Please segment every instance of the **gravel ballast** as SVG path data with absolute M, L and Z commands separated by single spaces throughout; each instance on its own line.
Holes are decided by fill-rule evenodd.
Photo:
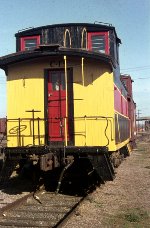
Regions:
M 116 177 L 113 181 L 107 182 L 96 189 L 93 193 L 89 194 L 79 207 L 76 210 L 69 220 L 63 226 L 63 228 L 89 228 L 87 227 L 94 228 L 112 228 L 128 228 L 132 227 L 139 228 L 146 228 L 150 227 L 150 136 L 148 135 L 140 138 L 137 143 L 137 148 L 131 154 L 131 156 L 127 157 L 122 163 L 116 170 Z M 0 189 L 0 208 L 6 204 L 11 202 L 27 194 L 30 191 L 22 191 L 22 188 L 17 192 L 13 185 L 12 192 L 9 187 L 9 191 Z
M 132 152 L 130 156 L 125 159 L 116 171 L 116 176 L 115 180 L 111 182 L 107 182 L 96 189 L 96 191 L 89 195 L 85 201 L 82 204 L 76 211 L 69 221 L 62 227 L 67 228 L 80 228 L 78 227 L 86 228 L 113 227 L 118 228 L 122 227 L 127 228 L 127 227 L 146 228 L 150 227 L 150 138 L 143 138 L 137 143 L 137 149 Z

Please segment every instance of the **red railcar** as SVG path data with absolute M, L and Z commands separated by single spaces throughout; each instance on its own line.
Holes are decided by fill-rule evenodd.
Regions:
M 132 144 L 133 145 L 134 145 L 136 134 L 136 104 L 133 99 L 132 88 L 132 84 L 133 80 L 132 80 L 130 75 L 121 75 L 121 79 L 128 93 L 127 95 L 128 105 L 128 116 L 130 120 L 130 140 Z
M 0 132 L 1 134 L 5 134 L 6 132 L 6 118 L 0 118 Z

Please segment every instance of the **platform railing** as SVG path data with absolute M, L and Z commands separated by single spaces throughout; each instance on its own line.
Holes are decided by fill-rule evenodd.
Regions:
M 79 132 L 75 130 L 75 133 L 73 134 L 78 135 L 84 137 L 84 146 L 87 146 L 88 144 L 88 138 L 89 134 L 91 138 L 91 134 L 93 133 L 91 127 L 89 131 L 89 121 L 91 125 L 95 126 L 95 124 L 98 125 L 99 131 L 102 127 L 102 122 L 105 126 L 103 128 L 102 135 L 103 133 L 103 138 L 106 138 L 107 144 L 106 142 L 105 146 L 108 146 L 109 142 L 114 140 L 115 137 L 113 136 L 115 135 L 114 130 L 114 119 L 113 117 L 99 116 L 86 116 L 86 115 L 83 117 L 75 117 L 74 120 L 74 124 L 76 127 L 77 122 L 83 122 L 84 127 L 82 133 L 80 130 Z M 95 137 L 97 133 L 95 130 L 94 134 L 94 138 Z M 110 129 L 109 135 L 107 131 L 109 127 Z
M 37 117 L 38 118 L 21 118 L 7 119 L 7 137 L 8 145 L 11 145 L 9 146 L 16 144 L 16 146 L 26 146 L 26 145 L 30 146 L 34 145 L 32 146 L 38 145 L 45 144 L 45 123 L 46 119 Z M 25 141 L 29 141 L 29 143 L 27 145 Z M 12 140 L 17 141 L 14 143 L 10 143 L 14 141 Z M 40 140 L 43 139 L 42 141 Z M 42 132 L 41 130 L 42 128 Z M 28 139 L 30 140 L 27 140 Z
M 53 121 L 57 119 L 58 122 L 60 122 L 62 142 L 64 146 L 68 146 L 68 145 L 70 138 L 69 134 L 72 134 L 74 138 L 82 138 L 83 143 L 81 143 L 85 146 L 88 145 L 88 140 L 90 133 L 92 127 L 92 130 L 94 126 L 98 127 L 100 129 L 103 122 L 103 131 L 102 133 L 107 142 L 105 146 L 107 146 L 108 145 L 110 141 L 114 140 L 114 118 L 112 117 L 98 116 L 82 116 L 84 117 L 65 118 L 67 117 L 61 118 L 39 118 L 39 117 L 32 119 L 34 118 L 23 118 L 11 119 L 7 119 L 7 137 L 8 145 L 11 146 L 37 146 L 46 145 L 49 138 L 49 142 L 54 140 L 48 135 L 48 125 Z M 69 133 L 69 129 L 68 125 L 72 120 L 73 122 L 74 128 L 73 126 L 74 131 Z M 109 135 L 108 132 L 108 127 L 109 129 Z M 90 124 L 91 128 L 89 126 Z M 95 134 L 97 134 L 96 131 Z

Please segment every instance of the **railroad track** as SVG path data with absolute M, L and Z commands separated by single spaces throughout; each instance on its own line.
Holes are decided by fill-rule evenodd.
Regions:
M 41 227 L 47 228 L 54 227 L 60 227 L 69 217 L 69 216 L 74 210 L 81 202 L 84 198 L 84 197 L 75 196 L 71 196 L 59 194 L 56 194 L 52 192 L 41 191 L 35 194 L 31 193 L 12 203 L 0 209 L 0 227 L 5 228 L 15 227 L 18 228 L 26 227 L 27 228 L 32 227 L 36 228 Z

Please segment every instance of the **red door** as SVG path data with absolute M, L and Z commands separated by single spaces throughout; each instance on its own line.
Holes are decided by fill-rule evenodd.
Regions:
M 58 70 L 60 71 L 49 71 L 48 80 L 48 133 L 49 141 L 52 142 L 60 142 L 64 141 L 64 118 L 66 115 L 66 99 L 65 80 L 65 74 L 63 70 Z

